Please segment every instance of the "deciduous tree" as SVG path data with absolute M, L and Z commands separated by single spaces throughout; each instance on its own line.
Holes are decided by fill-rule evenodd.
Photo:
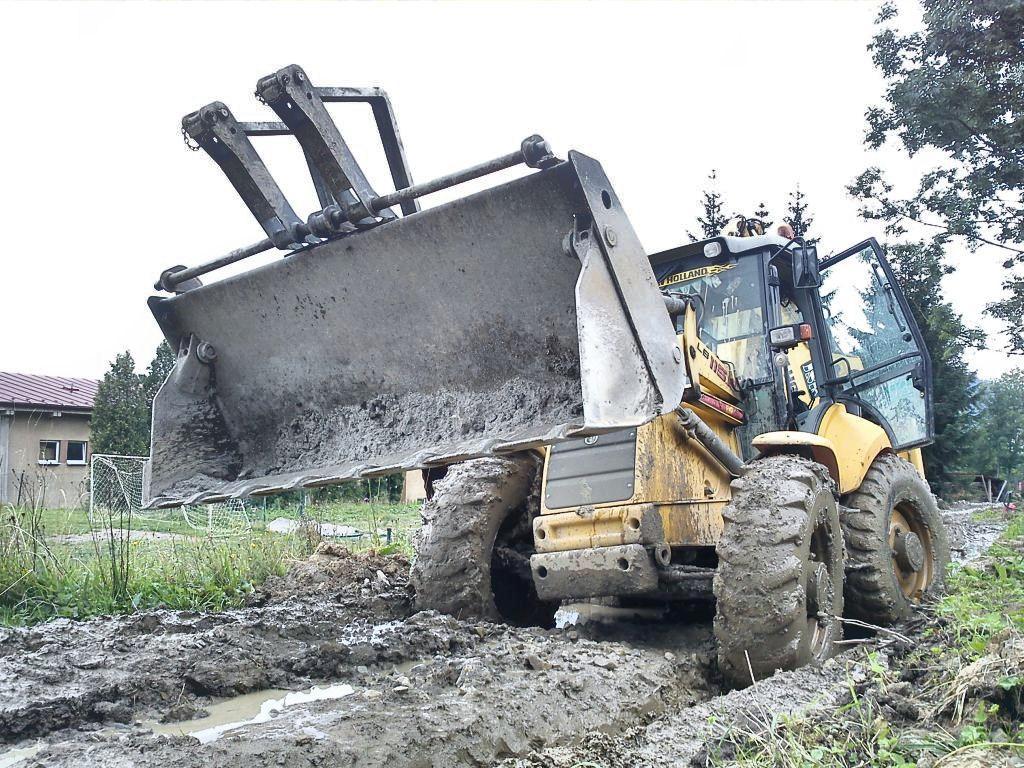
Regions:
M 978 421 L 978 439 L 974 443 L 973 467 L 976 471 L 1013 481 L 1024 479 L 1024 409 L 1020 408 L 1024 400 L 1024 369 L 1018 368 L 982 385 Z
M 165 341 L 161 341 L 143 379 L 143 385 L 146 396 L 147 405 L 151 408 L 154 398 L 175 365 L 176 357 L 169 344 Z
M 972 250 L 984 246 L 1001 253 L 1009 273 L 1004 284 L 1008 298 L 991 304 L 988 311 L 1005 322 L 1012 350 L 1024 354 L 1024 325 L 1020 313 L 1024 299 L 1024 185 L 1024 82 L 1020 68 L 1024 57 L 1024 0 L 923 0 L 923 27 L 903 35 L 896 25 L 897 11 L 891 3 L 884 4 L 878 19 L 879 29 L 868 48 L 888 85 L 883 104 L 868 109 L 866 144 L 875 149 L 894 139 L 912 156 L 929 149 L 942 159 L 922 177 L 915 193 L 908 197 L 900 196 L 878 166 L 866 169 L 848 189 L 860 202 L 863 217 L 883 221 L 890 236 L 903 236 L 911 222 L 934 231 L 940 244 L 951 238 L 961 238 Z

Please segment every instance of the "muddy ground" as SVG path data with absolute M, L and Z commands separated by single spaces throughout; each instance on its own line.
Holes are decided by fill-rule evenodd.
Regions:
M 863 648 L 838 656 L 819 668 L 780 674 L 743 691 L 724 692 L 716 673 L 709 618 L 699 615 L 677 623 L 637 621 L 593 622 L 549 630 L 467 622 L 431 613 L 412 613 L 407 584 L 408 564 L 399 558 L 353 555 L 327 544 L 321 553 L 264 586 L 245 609 L 208 614 L 162 611 L 82 622 L 57 620 L 29 629 L 0 632 L 0 766 L 370 766 L 434 766 L 475 765 L 535 766 L 704 765 L 709 747 L 726 723 L 757 724 L 780 712 L 831 705 L 847 693 L 848 677 L 864 679 Z M 977 556 L 999 534 L 1001 522 L 973 520 L 970 509 L 947 510 L 955 557 Z M 328 699 L 294 704 L 256 718 L 260 699 L 315 687 Z M 179 732 L 254 718 L 259 721 L 227 730 L 206 743 Z

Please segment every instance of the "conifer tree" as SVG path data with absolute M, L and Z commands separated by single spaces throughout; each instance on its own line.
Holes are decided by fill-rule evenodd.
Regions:
M 702 203 L 703 215 L 697 218 L 699 234 L 687 233 L 691 240 L 696 241 L 713 237 L 719 235 L 729 221 L 729 217 L 724 213 L 724 202 L 722 196 L 717 187 L 717 170 L 712 169 L 708 177 L 708 188 L 702 192 Z

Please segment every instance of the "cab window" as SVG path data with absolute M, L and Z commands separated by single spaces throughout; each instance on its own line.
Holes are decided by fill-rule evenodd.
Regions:
M 831 345 L 833 374 L 843 385 L 844 394 L 869 406 L 886 422 L 897 449 L 922 443 L 930 437 L 930 423 L 928 418 L 927 357 L 913 331 L 912 319 L 908 318 L 899 289 L 891 277 L 877 244 L 871 241 L 836 257 L 823 272 L 824 281 L 820 293 Z
M 770 377 L 769 361 L 766 345 L 760 258 L 746 258 L 737 261 L 678 270 L 660 279 L 661 287 L 671 294 L 696 296 L 698 331 L 701 340 L 722 360 L 733 364 L 738 379 L 761 381 Z

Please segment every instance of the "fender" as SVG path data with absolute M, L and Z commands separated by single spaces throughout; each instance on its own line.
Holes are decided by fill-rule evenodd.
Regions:
M 858 416 L 848 413 L 843 404 L 833 404 L 826 412 L 820 422 L 817 434 L 797 431 L 782 431 L 765 433 L 755 438 L 752 443 L 762 455 L 780 453 L 809 451 L 811 458 L 825 466 L 839 487 L 840 494 L 845 494 L 855 490 L 859 487 L 872 463 L 879 454 L 892 450 L 889 438 L 881 427 Z

